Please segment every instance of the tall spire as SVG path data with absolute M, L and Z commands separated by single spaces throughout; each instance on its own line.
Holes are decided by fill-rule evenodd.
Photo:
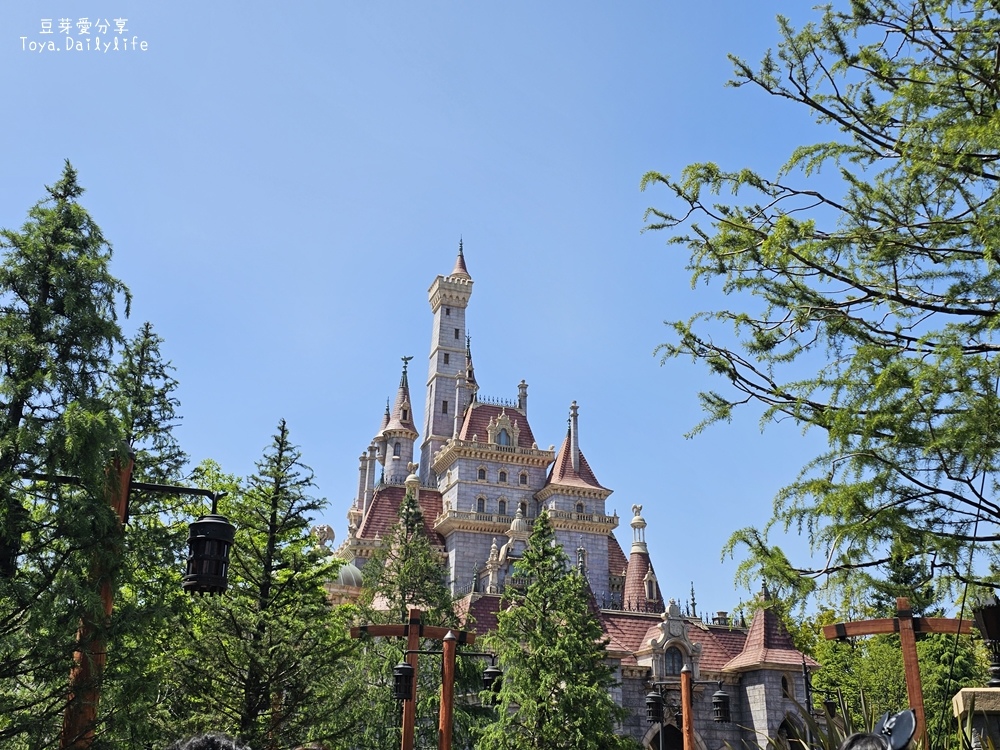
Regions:
M 478 390 L 478 385 L 475 377 L 474 368 L 471 351 L 471 336 L 466 334 L 466 386 L 472 390 L 472 400 L 476 401 L 476 394 Z
M 412 432 L 416 438 L 416 431 L 413 419 L 412 408 L 408 384 L 407 368 L 412 356 L 403 356 L 402 360 L 403 364 L 399 386 L 394 404 L 391 410 L 389 422 L 383 430 L 406 430 Z
M 471 279 L 471 275 L 468 272 L 464 257 L 463 244 L 461 237 L 455 266 L 451 274 L 452 277 L 459 277 L 469 279 Z
M 580 453 L 579 448 L 578 419 L 578 407 L 576 401 L 573 401 L 570 407 L 570 441 L 571 459 L 573 470 L 579 472 L 580 464 L 579 457 Z

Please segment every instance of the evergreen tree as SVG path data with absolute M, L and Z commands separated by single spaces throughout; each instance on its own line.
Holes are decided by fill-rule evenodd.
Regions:
M 740 573 L 747 580 L 761 576 L 790 593 L 809 595 L 821 573 L 832 583 L 850 583 L 852 573 L 888 562 L 890 541 L 900 540 L 913 558 L 934 560 L 934 574 L 972 579 L 986 571 L 968 571 L 969 554 L 994 540 L 1000 515 L 1000 394 L 995 364 L 998 345 L 1000 213 L 1000 136 L 995 126 L 1000 90 L 996 85 L 996 40 L 1000 30 L 1000 9 L 982 0 L 853 0 L 823 7 L 819 21 L 797 30 L 779 16 L 781 42 L 756 68 L 734 57 L 735 85 L 751 87 L 803 108 L 819 122 L 818 143 L 797 147 L 774 178 L 749 169 L 727 170 L 709 162 L 688 166 L 677 180 L 655 172 L 644 176 L 643 188 L 664 187 L 678 206 L 665 211 L 649 209 L 649 228 L 673 231 L 672 243 L 686 246 L 694 284 L 718 282 L 726 303 L 673 324 L 673 340 L 662 348 L 665 358 L 692 357 L 724 380 L 723 390 L 702 393 L 707 423 L 727 421 L 742 403 L 762 405 L 764 421 L 788 421 L 823 431 L 829 444 L 778 497 L 770 527 L 803 530 L 825 564 L 820 571 L 797 567 L 758 529 L 743 529 L 731 538 L 730 549 L 747 549 Z
M 486 638 L 487 645 L 496 653 L 504 673 L 497 699 L 497 719 L 486 728 L 477 746 L 480 750 L 599 750 L 634 747 L 632 741 L 616 735 L 616 725 L 625 717 L 625 711 L 615 704 L 610 692 L 616 683 L 614 673 L 606 660 L 607 641 L 591 605 L 588 583 L 578 571 L 570 569 L 568 559 L 557 540 L 544 510 L 536 520 L 526 551 L 515 567 L 517 574 L 528 580 L 526 590 L 508 587 L 503 609 L 497 616 L 497 630 Z
M 111 247 L 78 199 L 83 192 L 74 169 L 67 163 L 59 179 L 30 211 L 21 230 L 0 230 L 0 376 L 0 745 L 13 748 L 50 746 L 58 735 L 79 622 L 101 620 L 103 612 L 92 571 L 113 572 L 120 554 L 121 528 L 108 503 L 108 466 L 121 445 L 119 427 L 99 389 L 110 368 L 113 347 L 121 339 L 117 319 L 119 302 L 130 303 L 127 288 L 110 274 Z M 32 476 L 72 475 L 81 478 L 80 487 L 41 480 Z
M 117 584 L 109 638 L 108 661 L 102 690 L 100 746 L 115 747 L 164 746 L 176 738 L 176 730 L 169 726 L 166 697 L 173 667 L 164 657 L 184 630 L 177 625 L 192 606 L 181 585 L 189 522 L 189 501 L 180 497 L 132 490 L 129 506 L 129 519 L 124 538 L 124 554 Z M 187 459 L 172 431 L 179 422 L 175 392 L 178 385 L 171 366 L 161 354 L 162 339 L 147 321 L 124 346 L 105 386 L 105 398 L 118 422 L 122 436 L 134 456 L 133 480 L 183 485 L 182 472 Z
M 48 195 L 28 212 L 28 219 L 20 230 L 0 229 L 0 246 L 5 252 L 0 268 L 0 495 L 0 576 L 12 577 L 30 522 L 29 500 L 21 497 L 21 477 L 34 473 L 86 475 L 93 490 L 102 488 L 99 479 L 114 437 L 109 425 L 100 420 L 103 404 L 95 403 L 101 377 L 107 372 L 113 347 L 122 338 L 117 321 L 118 300 L 123 297 L 127 314 L 130 297 L 126 287 L 109 273 L 111 248 L 96 223 L 78 201 L 84 190 L 77 184 L 77 173 L 67 161 L 60 179 L 46 190 Z
M 363 568 L 364 586 L 354 619 L 367 624 L 404 622 L 413 606 L 422 610 L 424 624 L 460 628 L 451 593 L 443 580 L 443 568 L 440 553 L 425 532 L 423 515 L 415 496 L 409 490 L 400 505 L 398 521 L 381 538 L 380 545 Z M 347 716 L 351 727 L 349 739 L 340 746 L 352 750 L 393 750 L 399 746 L 402 708 L 393 696 L 392 670 L 403 658 L 405 639 L 365 639 L 347 662 L 344 687 L 348 702 Z M 434 747 L 437 741 L 437 719 L 440 707 L 440 656 L 420 655 L 417 679 L 417 724 L 415 728 L 415 744 L 420 747 Z M 453 742 L 456 747 L 468 747 L 472 733 L 488 714 L 487 710 L 466 699 L 481 686 L 482 665 L 476 660 L 462 659 L 457 658 Z M 421 644 L 422 650 L 440 650 L 442 644 L 426 641 Z M 465 622 L 461 628 L 468 629 L 472 623 Z
M 308 526 L 325 502 L 308 495 L 313 486 L 312 473 L 302 462 L 299 450 L 290 442 L 288 428 L 282 420 L 254 475 L 218 508 L 238 527 L 231 555 L 230 586 L 224 597 L 198 599 L 179 652 L 174 656 L 179 682 L 172 697 L 175 731 L 221 730 L 237 736 L 256 750 L 278 750 L 313 741 L 328 741 L 336 735 L 340 661 L 348 646 L 346 626 L 328 602 L 323 583 L 336 575 L 337 563 L 314 545 Z M 210 464 L 202 474 L 217 489 L 234 486 Z

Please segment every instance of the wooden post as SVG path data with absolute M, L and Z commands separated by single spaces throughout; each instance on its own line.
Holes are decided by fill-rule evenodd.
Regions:
M 418 652 L 420 645 L 421 617 L 421 610 L 412 607 L 409 611 L 407 630 L 407 651 L 406 660 L 413 668 L 412 691 L 409 700 L 403 701 L 403 718 L 401 750 L 413 750 L 415 730 L 416 698 L 416 690 L 418 678 Z
M 444 641 L 445 677 L 442 687 L 442 701 L 439 717 L 439 748 L 450 748 L 452 734 L 454 667 L 457 644 L 474 644 L 476 636 L 474 632 L 459 631 L 455 632 L 446 628 L 422 625 L 420 609 L 410 609 L 407 623 L 402 625 L 369 625 L 350 628 L 351 638 L 359 638 L 365 635 L 376 637 L 407 637 L 407 661 L 414 669 L 413 690 L 410 700 L 404 701 L 401 750 L 413 750 L 416 706 L 417 656 L 421 638 Z M 444 701 L 447 684 L 449 700 Z M 451 665 L 449 678 L 448 673 L 449 651 Z
M 439 750 L 451 750 L 453 722 L 453 703 L 456 653 L 458 638 L 450 631 L 443 639 L 443 673 L 439 722 Z
M 107 654 L 107 632 L 113 608 L 114 580 L 119 559 L 109 560 L 97 552 L 94 556 L 91 571 L 91 582 L 98 587 L 102 606 L 101 617 L 86 613 L 82 616 L 77 635 L 77 647 L 69 678 L 69 694 L 63 722 L 60 745 L 63 750 L 86 750 L 93 743 L 101 685 Z M 118 520 L 117 536 L 112 543 L 115 556 L 120 556 L 125 522 L 127 518 L 133 459 L 130 455 L 124 460 L 115 460 L 108 480 L 108 501 Z
M 683 750 L 696 750 L 694 734 L 694 719 L 692 695 L 693 687 L 693 674 L 689 665 L 685 664 L 681 671 L 681 690 Z
M 824 626 L 823 633 L 827 640 L 877 634 L 898 633 L 900 637 L 908 699 L 916 715 L 915 737 L 922 739 L 924 749 L 928 747 L 921 681 L 916 648 L 916 633 L 939 633 L 968 635 L 972 633 L 972 625 L 969 620 L 913 617 L 907 598 L 901 597 L 896 599 L 897 613 L 896 618 L 840 623 Z

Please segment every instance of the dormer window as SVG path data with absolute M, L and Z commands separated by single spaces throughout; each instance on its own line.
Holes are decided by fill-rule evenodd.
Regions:
M 408 411 L 406 408 L 402 409 L 402 421 L 408 421 L 409 418 Z
M 509 434 L 506 429 L 501 429 L 497 435 L 497 444 L 503 446 L 510 446 L 511 443 Z
M 501 470 L 498 475 L 498 479 L 499 483 L 507 483 L 508 479 L 507 471 Z

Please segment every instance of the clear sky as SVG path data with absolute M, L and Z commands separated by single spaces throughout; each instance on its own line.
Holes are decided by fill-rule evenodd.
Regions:
M 181 442 L 193 461 L 214 457 L 229 473 L 248 474 L 283 417 L 330 505 L 324 518 L 344 540 L 347 510 L 357 486 L 357 459 L 377 430 L 387 396 L 395 393 L 402 355 L 413 355 L 414 401 L 422 405 L 431 320 L 425 292 L 436 275 L 450 272 L 461 236 L 475 286 L 467 320 L 482 395 L 514 398 L 521 378 L 529 383 L 529 419 L 541 447 L 562 441 L 571 400 L 580 404 L 581 447 L 623 521 L 618 536 L 627 553 L 631 504 L 642 503 L 653 562 L 665 595 L 687 601 L 693 580 L 700 612 L 731 608 L 750 593 L 733 587 L 733 561 L 720 562 L 720 549 L 734 528 L 766 523 L 774 494 L 818 447 L 820 438 L 783 423 L 761 432 L 754 411 L 689 441 L 682 435 L 701 419 L 695 394 L 709 384 L 704 371 L 679 360 L 662 367 L 652 350 L 669 335 L 662 323 L 720 303 L 712 290 L 691 290 L 681 249 L 666 246 L 665 233 L 641 233 L 646 206 L 668 206 L 668 195 L 637 189 L 646 170 L 674 173 L 700 159 L 772 173 L 796 144 L 821 139 L 807 115 L 752 90 L 727 88 L 729 51 L 756 62 L 777 40 L 776 13 L 810 19 L 809 3 L 732 0 L 709 2 L 302 2 L 294 3 L 91 0 L 86 3 L 25 1 L 0 5 L 0 85 L 6 106 L 0 125 L 0 226 L 17 227 L 69 157 L 87 191 L 83 201 L 115 248 L 113 271 L 135 294 L 128 332 L 151 320 L 180 379 Z

